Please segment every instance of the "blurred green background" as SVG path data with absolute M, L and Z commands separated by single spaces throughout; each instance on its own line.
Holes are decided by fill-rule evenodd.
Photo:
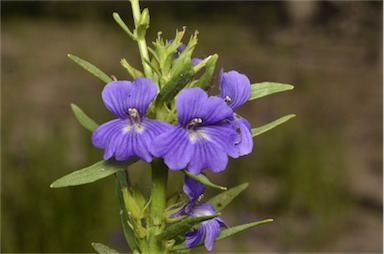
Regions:
M 173 38 L 176 29 L 187 26 L 187 35 L 199 30 L 199 44 L 193 56 L 202 58 L 218 52 L 219 57 L 215 79 L 222 66 L 227 71 L 234 69 L 246 74 L 252 82 L 272 81 L 293 84 L 294 91 L 269 96 L 246 104 L 237 111 L 256 127 L 293 112 L 298 116 L 285 124 L 254 139 L 254 153 L 231 162 L 226 171 L 215 175 L 209 174 L 213 182 L 230 187 L 248 181 L 251 186 L 221 214 L 229 226 L 273 217 L 274 222 L 252 229 L 216 244 L 212 252 L 312 252 L 365 253 L 382 252 L 382 183 L 383 177 L 382 152 L 382 97 L 383 93 L 382 58 L 382 1 L 324 1 L 186 2 L 144 2 L 140 5 L 150 8 L 151 26 L 147 39 L 149 44 L 155 39 L 158 31 L 162 31 L 165 38 Z M 69 60 L 66 55 L 70 53 L 85 59 L 121 80 L 130 78 L 118 62 L 124 57 L 134 66 L 140 67 L 137 46 L 113 21 L 112 12 L 117 10 L 128 25 L 132 25 L 130 2 L 73 2 L 47 1 L 21 2 L 1 1 L 1 101 L 2 105 L 1 152 L 1 252 L 92 252 L 91 241 L 102 242 L 121 251 L 127 251 L 121 230 L 113 176 L 89 185 L 60 189 L 50 189 L 49 185 L 57 178 L 100 160 L 103 152 L 92 147 L 89 133 L 76 122 L 68 104 L 75 103 L 99 123 L 112 119 L 112 115 L 104 106 L 99 96 L 104 84 Z M 134 183 L 138 181 L 147 193 L 150 187 L 148 165 L 139 163 L 130 169 Z M 171 171 L 170 190 L 179 189 L 181 173 Z M 217 190 L 208 190 L 207 197 L 217 194 Z

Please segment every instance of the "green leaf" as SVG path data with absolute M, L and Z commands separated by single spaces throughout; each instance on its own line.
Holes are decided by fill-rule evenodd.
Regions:
M 229 237 L 233 235 L 248 229 L 256 226 L 271 222 L 274 220 L 272 219 L 267 219 L 265 220 L 259 221 L 251 223 L 245 224 L 240 225 L 229 228 L 222 230 L 219 236 L 215 241 L 219 241 Z
M 101 80 L 105 83 L 108 83 L 112 81 L 112 79 L 98 68 L 92 64 L 76 56 L 69 54 L 68 53 L 68 57 L 73 61 L 86 70 Z
M 135 184 L 135 185 L 132 190 L 132 195 L 134 200 L 135 200 L 139 207 L 142 214 L 144 213 L 144 210 L 147 203 L 147 201 L 140 188 L 138 184 Z
M 262 126 L 257 128 L 253 128 L 252 131 L 252 137 L 254 137 L 268 131 L 285 122 L 294 117 L 295 117 L 295 114 L 289 114 L 291 115 L 287 115 Z
M 157 97 L 157 103 L 160 104 L 170 101 L 175 97 L 177 93 L 183 89 L 192 79 L 195 73 L 192 67 L 191 59 L 186 57 L 179 57 L 176 61 L 171 71 L 172 75 L 170 80 L 164 86 L 160 91 Z
M 120 171 L 116 173 L 117 177 L 116 179 L 115 190 L 117 198 L 119 202 L 120 208 L 120 217 L 123 229 L 124 235 L 128 244 L 129 248 L 133 251 L 137 249 L 138 249 L 138 244 L 136 238 L 135 238 L 133 229 L 130 226 L 128 222 L 129 219 L 128 214 L 125 205 L 123 195 L 121 189 L 121 184 L 126 187 L 126 185 L 122 184 L 126 181 L 122 181 L 118 179 L 122 177 L 124 178 L 125 176 L 126 175 L 122 172 Z
M 248 183 L 244 183 L 239 185 L 221 193 L 212 198 L 208 201 L 215 209 L 216 212 L 218 212 L 222 210 L 224 208 L 238 195 L 244 190 L 248 187 L 249 184 Z
M 103 254 L 107 254 L 105 253 L 112 254 L 118 254 L 119 252 L 101 243 L 97 243 L 94 242 L 90 244 L 92 245 L 92 246 L 98 253 Z
M 132 193 L 126 188 L 122 188 L 121 190 L 126 208 L 127 211 L 131 214 L 132 218 L 137 219 L 142 219 L 143 215 L 142 214 L 142 210 L 137 202 L 132 195 Z
M 140 71 L 131 66 L 125 58 L 122 58 L 120 62 L 123 67 L 127 70 L 130 75 L 131 75 L 132 79 L 135 79 L 139 77 L 143 77 L 145 75 Z
M 92 132 L 99 126 L 96 122 L 86 115 L 77 105 L 73 104 L 71 104 L 71 106 L 72 110 L 75 115 L 76 118 L 83 127 Z
M 115 20 L 124 31 L 134 40 L 136 40 L 136 37 L 134 35 L 127 26 L 121 18 L 118 13 L 114 12 L 113 15 L 113 17 Z
M 206 91 L 208 91 L 211 85 L 211 83 L 217 60 L 218 60 L 218 56 L 219 55 L 215 54 L 211 56 L 210 56 L 208 60 L 206 61 L 205 66 L 205 73 L 202 75 L 194 86 L 199 87 Z
M 104 161 L 104 160 L 96 163 L 86 168 L 75 171 L 67 175 L 62 177 L 55 181 L 49 186 L 52 188 L 58 188 L 71 186 L 75 186 L 89 183 L 94 182 L 101 179 L 111 175 L 119 171 L 125 170 L 130 165 L 136 162 L 139 159 L 133 158 L 126 161 L 116 161 L 112 160 Z
M 206 186 L 217 189 L 223 190 L 227 190 L 227 188 L 225 187 L 214 184 L 211 182 L 210 181 L 206 176 L 202 174 L 196 175 L 191 174 L 189 171 L 185 170 L 182 171 L 191 178 L 197 181 Z
M 251 85 L 251 92 L 250 96 L 248 100 L 252 100 L 260 98 L 269 95 L 280 92 L 291 90 L 295 87 L 294 86 L 287 84 L 278 83 L 274 82 L 263 82 L 259 83 L 256 83 Z
M 221 214 L 217 214 L 209 216 L 204 216 L 193 218 L 195 217 L 188 217 L 185 219 L 170 226 L 166 229 L 162 233 L 158 235 L 159 239 L 166 240 L 172 239 L 179 235 L 181 235 L 187 232 L 192 230 L 193 226 L 194 226 L 202 222 L 216 217 L 220 215 Z
M 265 220 L 259 221 L 251 223 L 245 224 L 240 225 L 225 229 L 221 230 L 220 234 L 215 240 L 215 242 L 225 239 L 233 235 L 241 232 L 250 228 L 261 225 L 267 223 L 271 222 L 274 220 L 272 219 L 267 219 Z M 174 251 L 178 251 L 188 249 L 185 247 L 185 243 L 174 246 L 171 250 Z M 195 247 L 197 247 L 201 246 L 205 243 L 203 242 L 202 242 Z

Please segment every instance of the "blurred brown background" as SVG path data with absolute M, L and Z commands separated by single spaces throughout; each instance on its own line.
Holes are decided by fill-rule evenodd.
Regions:
M 147 39 L 149 45 L 161 29 L 165 38 L 173 38 L 175 30 L 186 25 L 188 35 L 199 29 L 199 44 L 193 56 L 203 57 L 216 53 L 220 54 L 215 77 L 222 66 L 227 71 L 234 69 L 246 74 L 252 82 L 272 81 L 294 84 L 294 90 L 247 103 L 237 111 L 256 127 L 293 112 L 298 116 L 282 126 L 255 138 L 254 153 L 231 162 L 225 172 L 210 176 L 213 182 L 230 187 L 248 181 L 251 186 L 221 214 L 230 226 L 273 217 L 274 222 L 247 231 L 216 244 L 212 252 L 312 252 L 365 253 L 382 252 L 382 189 L 383 172 L 382 155 L 382 98 L 383 92 L 382 53 L 382 1 L 200 2 L 144 2 L 140 5 L 150 8 L 151 26 Z M 1 1 L 2 120 L 1 137 L 2 150 L 1 167 L 1 252 L 92 252 L 91 241 L 102 242 L 121 251 L 127 251 L 121 231 L 113 177 L 88 185 L 62 189 L 49 189 L 50 182 L 64 175 L 100 160 L 102 152 L 92 147 L 89 133 L 76 122 L 68 104 L 75 103 L 100 124 L 113 118 L 100 99 L 103 83 L 66 58 L 68 53 L 84 58 L 118 79 L 130 78 L 118 61 L 125 56 L 133 66 L 140 67 L 137 46 L 113 21 L 112 12 L 117 11 L 132 28 L 129 2 L 21 2 Z M 145 191 L 149 191 L 148 166 L 140 162 L 130 169 L 134 181 L 140 183 Z M 179 189 L 181 173 L 171 172 L 170 190 Z M 208 190 L 207 198 L 217 194 L 217 190 Z

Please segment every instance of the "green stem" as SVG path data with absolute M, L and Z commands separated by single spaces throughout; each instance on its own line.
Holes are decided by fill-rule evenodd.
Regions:
M 150 78 L 152 78 L 152 72 L 151 68 L 148 64 L 144 59 L 147 59 L 149 62 L 149 56 L 146 42 L 145 37 L 145 33 L 139 35 L 137 32 L 140 25 L 139 20 L 140 22 L 141 13 L 140 9 L 139 0 L 130 0 L 134 22 L 136 30 L 135 37 L 136 35 L 136 41 L 137 41 L 141 59 L 144 71 L 145 77 Z
M 152 163 L 152 180 L 151 199 L 150 216 L 151 216 L 149 228 L 149 253 L 165 253 L 165 246 L 163 241 L 158 239 L 157 236 L 164 230 L 165 226 L 165 219 L 166 197 L 167 184 L 168 172 L 168 168 L 161 159 L 154 159 Z

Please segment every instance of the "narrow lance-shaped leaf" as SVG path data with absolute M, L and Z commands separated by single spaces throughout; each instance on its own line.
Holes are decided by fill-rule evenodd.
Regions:
M 173 70 L 172 77 L 165 85 L 160 91 L 158 95 L 156 100 L 156 104 L 157 120 L 165 122 L 169 122 L 173 120 L 172 116 L 169 111 L 167 103 L 173 100 L 177 93 L 180 91 L 193 79 L 194 73 L 192 66 L 191 59 L 184 57 L 183 58 L 179 57 L 177 60 L 178 65 L 171 70 Z
M 128 232 L 125 234 L 127 241 L 132 241 L 135 245 L 137 237 L 141 239 L 145 238 L 146 232 L 145 228 L 143 228 L 140 221 L 143 216 L 144 205 L 140 206 L 139 200 L 133 194 L 130 190 L 130 185 L 127 171 L 119 171 L 115 173 L 116 179 L 116 191 L 120 205 L 120 213 L 123 225 L 123 229 Z M 138 247 L 131 247 L 132 251 Z M 132 246 L 132 243 L 128 245 Z M 145 203 L 145 201 L 142 202 Z
M 120 208 L 120 216 L 122 224 L 124 235 L 127 241 L 129 248 L 133 251 L 137 249 L 138 249 L 138 244 L 134 235 L 134 233 L 133 229 L 129 226 L 128 221 L 129 218 L 127 212 L 124 201 L 123 195 L 121 191 L 121 187 L 126 187 L 126 184 L 124 179 L 126 175 L 122 172 L 120 171 L 116 173 L 116 179 L 115 190 L 117 198 L 119 202 Z M 119 179 L 123 179 L 124 180 L 119 180 Z
M 256 83 L 251 85 L 251 92 L 250 96 L 248 100 L 253 100 L 259 98 L 276 93 L 291 90 L 295 87 L 294 86 L 287 84 L 278 83 L 274 82 L 262 82 L 260 83 Z
M 76 118 L 83 127 L 92 132 L 96 129 L 99 125 L 82 111 L 77 105 L 73 104 L 71 104 L 71 106 L 72 110 L 75 115 Z
M 50 186 L 52 188 L 58 188 L 71 186 L 75 186 L 89 183 L 94 182 L 101 179 L 109 176 L 119 171 L 125 170 L 130 165 L 136 162 L 139 159 L 133 158 L 126 161 L 116 161 L 112 160 L 106 161 L 103 160 L 83 169 L 78 170 L 60 178 L 52 183 Z
M 225 239 L 236 234 L 253 227 L 258 226 L 263 224 L 268 223 L 273 221 L 273 219 L 267 219 L 265 220 L 259 221 L 251 223 L 244 224 L 236 226 L 221 230 L 220 234 L 215 240 L 215 242 Z M 171 250 L 174 251 L 178 251 L 187 249 L 185 245 L 185 243 L 174 246 Z M 195 247 L 197 247 L 201 246 L 205 243 L 203 242 L 202 242 Z
M 262 126 L 257 128 L 253 128 L 252 131 L 252 137 L 254 137 L 268 131 L 285 122 L 294 117 L 295 117 L 295 114 L 289 114 L 291 115 L 287 115 Z
M 139 77 L 143 77 L 145 75 L 140 71 L 131 66 L 125 58 L 122 58 L 120 62 L 122 66 L 126 69 L 133 79 L 135 79 Z
M 188 217 L 181 221 L 174 224 L 170 226 L 164 231 L 159 235 L 158 234 L 159 239 L 166 240 L 172 239 L 179 235 L 181 235 L 187 232 L 192 230 L 193 226 L 194 226 L 202 222 L 216 217 L 220 215 L 221 214 L 215 214 L 215 215 L 196 217 Z
M 227 190 L 227 188 L 222 186 L 217 185 L 211 182 L 210 181 L 206 176 L 202 174 L 196 175 L 191 174 L 189 171 L 185 170 L 182 171 L 191 178 L 197 181 L 206 186 L 217 189 L 223 190 Z
M 219 241 L 229 237 L 233 235 L 248 229 L 253 227 L 258 226 L 263 224 L 268 223 L 273 221 L 273 219 L 267 219 L 265 220 L 259 221 L 246 224 L 244 224 L 232 227 L 225 229 L 222 230 L 219 236 L 215 241 Z
M 244 190 L 248 187 L 249 184 L 248 183 L 244 183 L 239 185 L 221 193 L 212 198 L 208 201 L 215 209 L 216 212 L 218 212 L 225 208 L 232 200 Z
M 115 20 L 124 31 L 134 40 L 136 40 L 136 37 L 134 35 L 127 26 L 121 18 L 118 13 L 114 12 L 113 15 L 113 17 Z
M 199 87 L 206 91 L 208 91 L 211 86 L 211 83 L 217 60 L 218 60 L 218 56 L 219 55 L 215 54 L 211 56 L 210 56 L 206 63 L 205 64 L 205 72 L 199 79 L 194 86 Z
M 119 252 L 114 249 L 111 248 L 101 243 L 96 243 L 95 242 L 91 243 L 92 246 L 95 250 L 96 251 L 101 254 L 118 254 Z
M 68 53 L 68 57 L 73 61 L 86 70 L 92 74 L 96 77 L 103 81 L 104 83 L 108 83 L 112 81 L 112 79 L 98 68 L 92 64 L 76 56 L 69 54 Z

